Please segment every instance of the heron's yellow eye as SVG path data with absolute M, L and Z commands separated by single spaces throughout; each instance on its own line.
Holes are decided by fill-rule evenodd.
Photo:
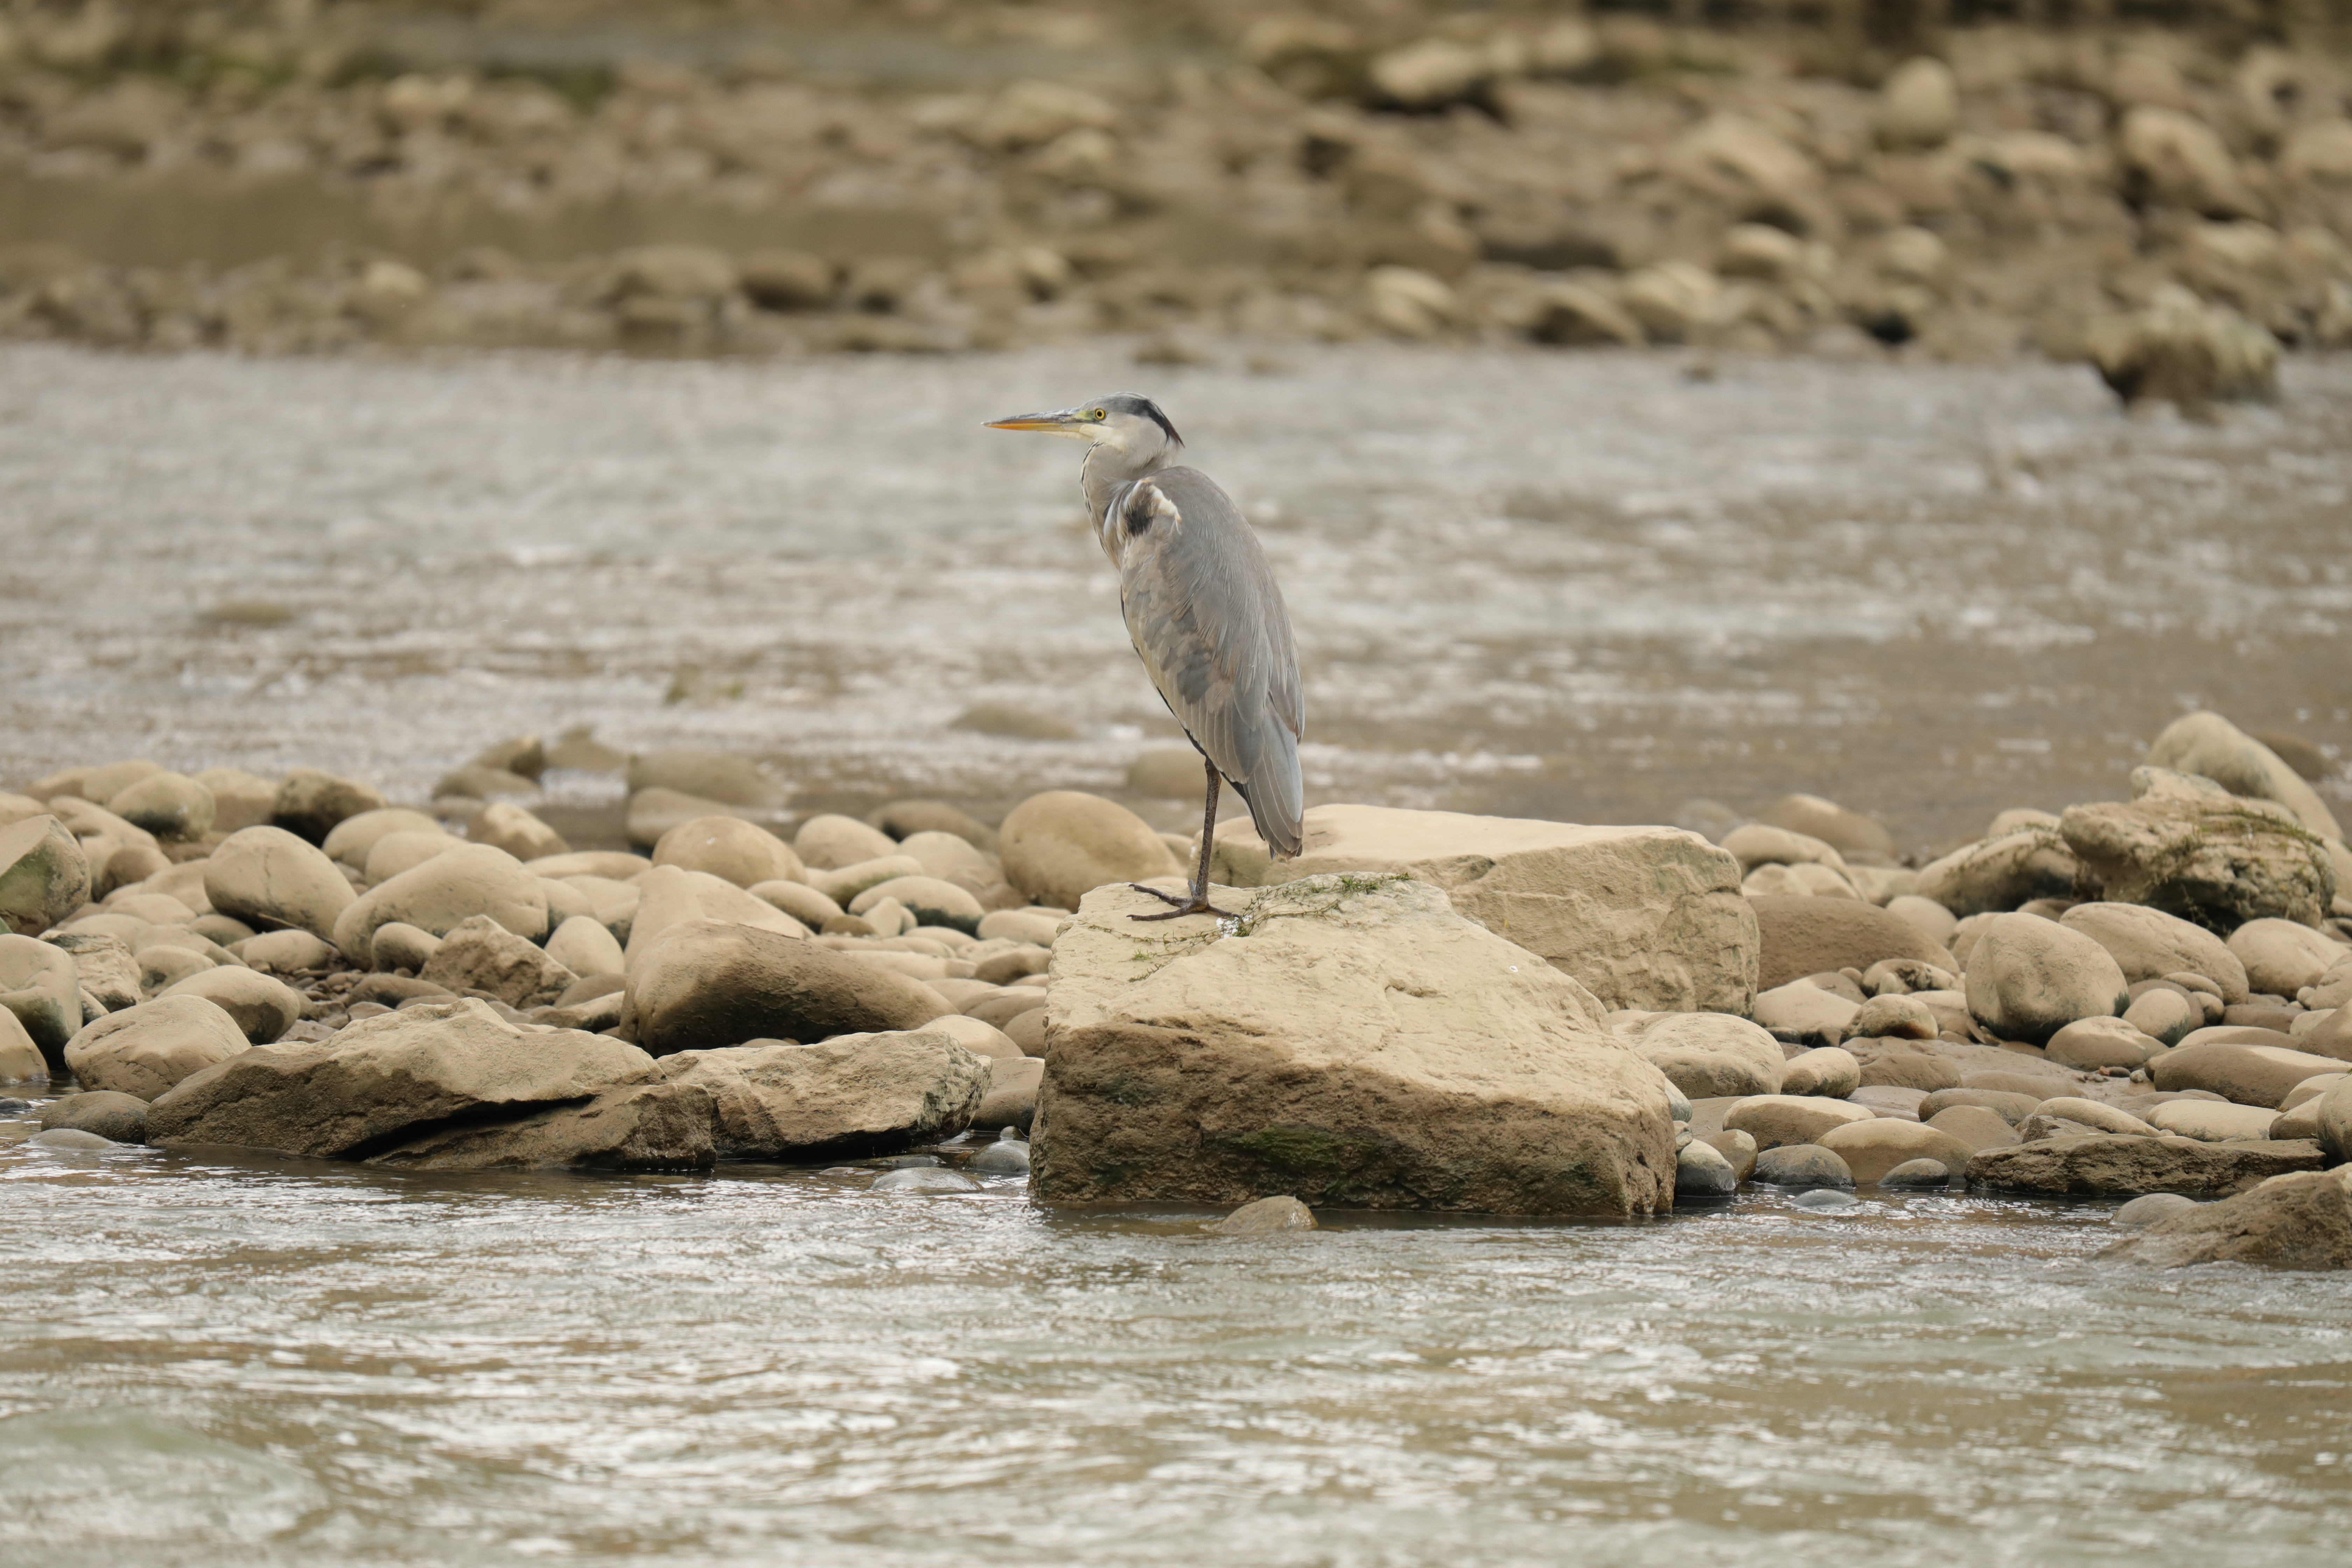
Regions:
M 1091 410 L 1090 416 L 1093 420 L 1101 421 L 1107 419 L 1107 409 L 1098 407 Z

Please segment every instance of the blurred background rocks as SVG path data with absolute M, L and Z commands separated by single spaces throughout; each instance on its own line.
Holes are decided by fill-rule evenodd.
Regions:
M 1279 11 L 1228 0 L 981 5 L 939 0 L 242 5 L 197 0 L 11 5 L 0 9 L 0 334 L 169 351 L 212 345 L 260 353 L 516 345 L 682 355 L 964 351 L 1127 334 L 1148 361 L 1183 363 L 1219 341 L 1416 340 L 2000 362 L 2027 353 L 2092 362 L 2125 398 L 2267 396 L 2280 351 L 2352 345 L 2352 150 L 2341 5 L 1707 4 L 1623 8 L 1343 0 Z

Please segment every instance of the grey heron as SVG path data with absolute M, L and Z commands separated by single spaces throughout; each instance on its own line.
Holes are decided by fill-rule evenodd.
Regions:
M 1100 545 L 1118 573 L 1123 617 L 1150 680 L 1204 761 L 1206 798 L 1199 858 L 1188 899 L 1134 884 L 1174 907 L 1138 920 L 1162 920 L 1203 913 L 1233 918 L 1208 900 L 1209 868 L 1221 784 L 1230 783 L 1247 805 L 1257 830 L 1276 858 L 1294 858 L 1302 846 L 1303 793 L 1297 750 L 1304 727 L 1297 652 L 1283 597 L 1257 538 L 1234 501 L 1205 473 L 1174 462 L 1183 442 L 1166 415 L 1148 397 L 1120 393 L 1067 409 L 990 421 L 990 428 L 1050 433 L 1089 443 L 1081 471 L 1081 489 Z

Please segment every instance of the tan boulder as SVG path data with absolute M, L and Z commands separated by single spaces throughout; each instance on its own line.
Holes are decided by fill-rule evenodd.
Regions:
M 2217 1203 L 2196 1205 L 2166 1216 L 2105 1249 L 2101 1257 L 2168 1268 L 2225 1260 L 2295 1270 L 2339 1270 L 2352 1268 L 2352 1164 L 2327 1171 L 2279 1176 Z
M 856 863 L 898 854 L 898 841 L 877 828 L 845 816 L 822 813 L 808 819 L 799 829 L 792 847 L 807 868 L 813 870 L 835 870 Z
M 1838 1126 L 1875 1119 L 1871 1110 L 1842 1100 L 1816 1097 L 1777 1094 L 1747 1098 L 1731 1107 L 1724 1115 L 1724 1130 L 1748 1132 L 1761 1150 L 1786 1145 L 1815 1142 L 1826 1132 Z
M 988 1063 L 938 1028 L 845 1035 L 808 1047 L 763 1040 L 733 1047 L 685 1051 L 662 1058 L 661 1068 L 673 1084 L 699 1086 L 713 1100 L 717 1150 L 721 1159 L 813 1162 L 882 1155 L 957 1136 L 970 1126 L 992 1083 Z
M 657 941 L 640 950 L 633 933 L 623 1024 L 654 1055 L 731 1047 L 754 1039 L 814 1041 L 846 1033 L 908 1031 L 955 1009 L 919 982 L 797 937 L 752 926 L 696 919 L 667 928 Z
M 2287 807 L 2272 801 L 2235 796 L 2206 778 L 2143 766 L 2131 774 L 2132 803 L 2071 805 L 2062 818 L 2063 838 L 2102 884 L 2108 900 L 2150 906 L 2209 927 L 2230 931 L 2248 921 L 2273 916 L 2316 926 L 2336 893 L 2336 875 L 2326 842 L 2305 828 Z
M 2234 929 L 2228 940 L 2228 950 L 2242 963 L 2250 990 L 2294 999 L 2301 989 L 2314 985 L 2334 964 L 2352 956 L 2352 950 L 2321 931 L 2294 921 L 2272 918 L 2252 920 Z
M 350 1024 L 329 1041 L 257 1046 L 189 1078 L 148 1108 L 150 1142 L 236 1144 L 315 1157 L 363 1158 L 458 1117 L 484 1122 L 566 1102 L 586 1101 L 612 1088 L 657 1080 L 657 1068 L 645 1052 L 622 1041 L 573 1030 L 536 1030 L 508 1023 L 481 1001 L 468 1000 L 420 1004 Z
M 439 855 L 462 846 L 467 841 L 436 826 L 425 829 L 404 829 L 386 833 L 375 838 L 370 846 L 362 868 L 364 880 L 370 889 L 413 870 Z
M 254 826 L 267 825 L 274 808 L 278 783 L 242 770 L 226 767 L 207 769 L 193 775 L 194 782 L 204 786 L 215 803 L 212 831 L 226 835 Z
M 802 880 L 805 874 L 803 863 L 793 848 L 774 835 L 738 817 L 714 816 L 695 818 L 667 830 L 656 844 L 652 858 L 656 866 L 676 866 L 685 869 L 709 873 L 744 889 L 769 880 Z
M 93 882 L 88 857 L 74 835 L 56 816 L 45 814 L 0 827 L 0 926 L 21 935 L 35 936 L 70 918 L 89 897 Z
M 2173 1100 L 2156 1106 L 2147 1120 L 2158 1131 L 2213 1142 L 2254 1142 L 2271 1139 L 2280 1114 L 2266 1108 L 2195 1100 Z
M 1866 970 L 1885 960 L 1917 961 L 1954 973 L 1961 967 L 1950 952 L 1926 937 L 1916 926 L 1894 912 L 1857 901 L 1796 897 L 1751 898 L 1760 941 L 1758 986 L 1768 991 L 1811 974 L 1849 968 Z
M 1028 798 L 1008 814 L 1000 830 L 1005 878 L 1022 895 L 1036 901 L 1074 909 L 1085 893 L 1097 887 L 1182 874 L 1186 869 L 1146 822 L 1124 807 L 1098 796 L 1074 791 L 1051 791 Z
M 2306 1079 L 2340 1069 L 2341 1064 L 2333 1058 L 2276 1046 L 2213 1042 L 2186 1044 L 2160 1055 L 2150 1063 L 2150 1078 L 2158 1090 L 2201 1089 L 2216 1093 L 2235 1103 L 2274 1110 L 2290 1090 Z
M 101 1017 L 84 1026 L 64 1048 L 64 1063 L 86 1089 L 118 1091 L 151 1101 L 190 1076 L 248 1051 L 251 1044 L 228 1013 L 210 1000 L 195 995 L 180 995 L 146 1002 Z
M 2154 1136 L 2159 1131 L 2153 1124 L 2119 1108 L 2076 1096 L 2055 1096 L 2038 1101 L 2032 1113 L 2042 1118 L 2069 1121 L 2104 1132 L 2119 1135 Z
M 1926 1124 L 1967 1144 L 1972 1152 L 2014 1145 L 2021 1141 L 2009 1121 L 1995 1110 L 1984 1106 L 1962 1103 L 1947 1106 L 1925 1119 Z
M 1723 1013 L 1656 1013 L 1612 1015 L 1610 1025 L 1690 1099 L 1776 1093 L 1780 1089 L 1784 1054 L 1778 1041 L 1758 1025 Z
M 381 793 L 369 785 L 310 768 L 295 768 L 279 780 L 269 822 L 313 845 L 321 845 L 330 832 L 342 821 L 364 812 L 382 809 L 388 804 Z
M 2309 783 L 2274 752 L 2217 714 L 2200 711 L 2173 721 L 2151 743 L 2144 761 L 2147 765 L 2206 777 L 2237 796 L 2270 800 L 2285 806 L 2307 831 L 2331 842 L 2344 843 L 2344 835 L 2330 808 Z
M 339 823 L 328 833 L 319 847 L 331 860 L 364 869 L 374 845 L 389 834 L 399 832 L 445 833 L 437 820 L 427 814 L 406 808 L 385 807 L 355 815 Z
M 2097 901 L 2076 905 L 2060 916 L 2060 924 L 2090 937 L 2110 952 L 2130 984 L 2188 971 L 2201 975 L 2216 984 L 2225 1003 L 2245 1002 L 2249 992 L 2245 965 L 2221 939 L 2210 931 L 2163 910 L 2136 904 Z
M 467 825 L 467 838 L 502 849 L 521 862 L 567 853 L 570 847 L 562 836 L 527 808 L 510 802 L 496 801 L 482 808 Z
M 716 1161 L 711 1097 L 698 1088 L 664 1083 L 632 1083 L 603 1090 L 583 1102 L 527 1109 L 514 1118 L 478 1121 L 463 1120 L 365 1156 L 369 1163 L 394 1169 L 446 1172 L 569 1168 L 610 1171 L 691 1171 L 709 1168 Z
M 306 1004 L 302 994 L 282 982 L 251 968 L 230 965 L 208 968 L 176 982 L 162 992 L 160 997 L 197 996 L 211 1002 L 227 1014 L 249 1043 L 258 1045 L 277 1040 L 301 1017 Z
M 2039 826 L 2027 826 L 1961 847 L 1921 868 L 1913 891 L 1958 917 L 2009 912 L 2038 898 L 2079 898 L 2091 889 L 2092 879 L 2075 850 L 2056 831 Z
M 197 781 L 175 773 L 161 772 L 143 777 L 110 797 L 105 804 L 110 811 L 165 842 L 184 843 L 201 839 L 213 829 L 216 808 L 211 792 Z
M 62 1049 L 84 1024 L 80 980 L 74 958 L 58 945 L 18 933 L 0 933 L 0 1009 L 12 1015 L 47 1060 L 62 1068 Z
M 2127 1197 L 2158 1191 L 2199 1195 L 2241 1192 L 2273 1175 L 2320 1169 L 2325 1159 L 2317 1143 L 2304 1142 L 2210 1143 L 2173 1136 L 2121 1136 L 2104 1134 L 2053 1138 L 1979 1152 L 1969 1163 L 1967 1176 L 1969 1186 L 2053 1196 Z
M 226 838 L 205 861 L 204 889 L 214 909 L 261 930 L 288 928 L 306 931 L 325 940 L 333 940 L 337 921 L 357 898 L 349 881 L 322 850 L 284 828 L 263 826 L 244 828 Z
M 782 807 L 787 797 L 785 788 L 751 759 L 707 749 L 674 748 L 630 757 L 625 780 L 632 795 L 656 788 L 736 806 L 769 811 Z
M 457 994 L 480 991 L 518 1008 L 552 1004 L 579 976 L 536 944 L 515 934 L 488 915 L 476 915 L 457 923 L 447 931 L 418 973 L 418 978 Z
M 715 875 L 672 866 L 654 868 L 640 879 L 638 901 L 631 920 L 625 952 L 631 957 L 648 951 L 670 928 L 695 921 L 712 921 L 751 926 L 786 936 L 806 937 L 809 928 L 767 900 Z
M 1045 1202 L 1165 1201 L 1230 1204 L 1280 1192 L 1311 1204 L 1542 1214 L 1656 1212 L 1669 1205 L 1675 1166 L 1667 1080 L 1628 1044 L 1608 1034 L 1600 1004 L 1577 982 L 1451 909 L 1440 890 L 1404 877 L 1327 876 L 1258 890 L 1216 889 L 1244 918 L 1229 937 L 1203 917 L 1145 926 L 1129 919 L 1155 901 L 1120 886 L 1092 891 L 1056 941 L 1046 1011 L 1050 1043 L 1033 1149 L 1032 1194 Z
M 1785 1096 L 1806 1096 L 1844 1100 L 1862 1086 L 1862 1066 L 1852 1053 L 1832 1046 L 1807 1050 L 1785 1061 L 1777 1095 Z
M 1998 1038 L 2041 1045 L 2078 1018 L 2118 1016 L 2130 1001 L 2120 968 L 2104 947 L 2088 936 L 2037 916 L 2020 913 L 2002 916 L 1988 924 L 1970 951 L 1965 980 L 1969 1007 L 1979 1024 Z
M 1295 862 L 1273 861 L 1245 817 L 1219 824 L 1212 868 L 1216 879 L 1250 887 L 1328 875 L 1402 873 L 1447 891 L 1455 910 L 1576 978 L 1612 1008 L 1747 1014 L 1755 996 L 1758 937 L 1750 902 L 1740 896 L 1738 861 L 1696 834 L 1676 828 L 1599 826 L 1347 805 L 1312 806 L 1305 816 L 1303 853 Z
M 350 904 L 333 922 L 331 939 L 353 963 L 368 963 L 376 930 L 398 921 L 443 938 L 467 919 L 484 914 L 523 939 L 537 942 L 547 932 L 547 897 L 540 879 L 524 870 L 512 855 L 486 845 L 466 845 L 446 851 L 371 889 Z
M 48 1079 L 49 1071 L 47 1059 L 14 1012 L 0 1008 L 0 1082 L 31 1081 Z
M 813 870 L 805 873 L 810 885 L 844 910 L 868 889 L 899 878 L 922 876 L 921 863 L 909 856 L 893 854 L 829 870 Z
M 1949 1176 L 1958 1177 L 1977 1151 L 1970 1143 L 1941 1129 L 1903 1119 L 1873 1117 L 1870 1121 L 1851 1122 L 1830 1129 L 1816 1140 L 1819 1145 L 1838 1154 L 1846 1163 L 1857 1184 L 1874 1184 L 1895 1167 L 1915 1160 L 1931 1159 L 1945 1166 Z
M 2059 1066 L 2084 1071 L 2094 1071 L 2111 1067 L 2138 1068 L 2164 1048 L 2161 1042 L 2121 1018 L 2097 1017 L 2080 1019 L 2063 1026 L 2051 1037 L 2045 1047 L 2045 1059 Z

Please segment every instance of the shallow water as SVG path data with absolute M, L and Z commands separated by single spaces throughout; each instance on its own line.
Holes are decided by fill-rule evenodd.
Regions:
M 2280 407 L 2237 411 L 2220 427 L 2126 418 L 2080 366 L 1990 370 L 1727 361 L 1706 382 L 1668 355 L 1435 353 L 1366 346 L 1286 351 L 1278 366 L 1146 369 L 1109 346 L 965 358 L 681 363 L 530 357 L 398 362 L 136 358 L 23 345 L 0 353 L 0 785 L 74 763 L 142 753 L 178 767 L 326 765 L 420 799 L 441 772 L 502 734 L 590 722 L 622 747 L 713 742 L 772 758 L 805 810 L 931 792 L 998 806 L 1047 785 L 1115 788 L 1139 746 L 1175 734 L 1127 649 L 1112 577 L 1077 513 L 1072 444 L 981 430 L 980 420 L 1127 384 L 1155 393 L 1258 524 L 1288 595 L 1307 669 L 1308 795 L 1601 821 L 1667 819 L 1692 795 L 1753 810 L 1787 789 L 1812 789 L 1880 814 L 1917 848 L 1973 834 L 1996 808 L 2116 797 L 2138 749 L 2170 716 L 2199 703 L 2335 748 L 2331 799 L 2352 802 L 2352 696 L 2342 642 L 2352 616 L 2352 359 L 2295 359 Z M 1001 740 L 946 727 L 978 700 L 1026 702 L 1079 726 L 1070 742 Z M 611 800 L 614 784 L 558 780 L 575 805 Z
M 686 1563 L 1490 1564 L 1778 1562 L 1825 1548 L 1883 1563 L 2336 1564 L 2352 1519 L 2352 1295 L 2340 1279 L 2219 1267 L 2161 1275 L 2093 1262 L 2108 1210 L 1938 1195 L 1874 1199 L 1850 1218 L 1811 1215 L 1770 1196 L 1640 1226 L 1433 1223 L 1334 1215 L 1323 1232 L 1257 1242 L 1205 1237 L 1187 1212 L 1057 1217 L 1027 1205 L 1016 1183 L 959 1197 L 871 1196 L 856 1177 L 751 1166 L 709 1177 L 390 1177 L 328 1164 L 0 1150 L 0 1523 L 12 1562 L 489 1563 L 544 1557 Z

